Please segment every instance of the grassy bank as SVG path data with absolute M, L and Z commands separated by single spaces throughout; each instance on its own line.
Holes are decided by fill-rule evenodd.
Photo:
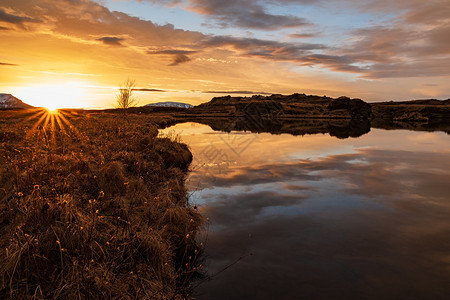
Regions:
M 167 138 L 158 138 L 155 122 L 164 122 L 163 118 L 154 121 L 150 115 L 123 115 L 116 113 L 90 113 L 67 111 L 55 115 L 39 110 L 0 112 L 0 298 L 127 298 L 168 299 L 181 298 L 189 294 L 189 281 L 197 272 L 200 249 L 195 242 L 197 232 L 202 224 L 201 216 L 188 204 L 184 181 L 192 156 L 187 146 Z

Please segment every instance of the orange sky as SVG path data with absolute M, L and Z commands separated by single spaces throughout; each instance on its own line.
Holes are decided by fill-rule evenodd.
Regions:
M 265 1 L 259 0 L 226 2 L 213 0 L 135 1 L 47 0 L 1 0 L 0 5 L 0 37 L 2 44 L 0 55 L 0 92 L 12 94 L 33 105 L 39 106 L 80 107 L 111 107 L 119 84 L 129 77 L 136 79 L 138 88 L 147 90 L 136 93 L 142 104 L 160 101 L 180 101 L 197 105 L 215 96 L 236 91 L 290 94 L 295 92 L 333 96 L 347 95 L 370 101 L 449 97 L 450 43 L 449 7 L 447 1 L 398 1 L 394 6 L 388 1 L 362 1 L 366 4 L 347 10 L 353 4 L 351 0 L 337 0 L 331 4 L 314 6 L 314 1 Z

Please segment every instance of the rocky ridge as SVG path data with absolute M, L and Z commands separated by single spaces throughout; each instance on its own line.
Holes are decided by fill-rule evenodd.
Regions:
M 189 115 L 217 116 L 256 117 L 265 119 L 284 118 L 298 118 L 337 119 L 366 119 L 371 118 L 372 114 L 371 105 L 360 99 L 351 99 L 347 97 L 331 98 L 331 97 L 300 94 L 284 95 L 275 94 L 268 96 L 257 95 L 250 97 L 235 97 L 227 96 L 214 98 L 210 101 L 199 105 L 190 110 Z

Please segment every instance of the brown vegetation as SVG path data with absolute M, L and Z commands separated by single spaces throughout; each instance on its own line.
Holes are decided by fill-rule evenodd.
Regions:
M 172 299 L 185 297 L 189 292 L 189 282 L 197 273 L 200 250 L 194 239 L 203 221 L 195 209 L 188 204 L 184 181 L 192 156 L 187 146 L 166 138 L 157 138 L 157 129 L 150 115 L 134 115 L 126 122 L 116 114 L 64 111 L 54 116 L 42 110 L 0 111 L 0 298 L 62 298 Z
M 443 123 L 449 123 L 450 117 L 450 100 L 445 100 L 443 101 L 430 99 L 432 100 L 421 100 L 398 102 L 389 102 L 373 103 L 372 108 L 374 116 L 374 119 L 379 119 L 408 122 Z

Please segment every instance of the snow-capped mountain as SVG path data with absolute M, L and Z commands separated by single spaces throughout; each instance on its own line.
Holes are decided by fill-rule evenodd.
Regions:
M 150 106 L 167 107 L 173 107 L 182 108 L 186 108 L 186 109 L 194 107 L 193 105 L 185 103 L 178 102 L 174 102 L 168 101 L 169 102 L 165 102 L 151 103 L 144 106 Z
M 10 94 L 8 94 L 0 93 L 0 109 L 4 109 L 21 108 L 31 108 L 34 107 L 25 103 L 19 99 Z

